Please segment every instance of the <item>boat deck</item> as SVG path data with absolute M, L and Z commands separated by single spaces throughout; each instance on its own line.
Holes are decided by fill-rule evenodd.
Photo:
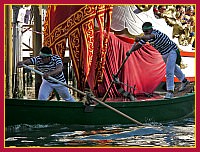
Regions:
M 156 91 L 155 90 L 153 94 L 138 94 L 135 96 L 135 100 L 136 102 L 147 101 L 152 101 L 156 100 L 163 99 L 165 95 L 168 92 L 164 89 L 165 85 L 163 82 L 163 86 L 162 84 Z M 187 85 L 186 89 L 184 91 L 180 92 L 178 90 L 180 87 L 180 83 L 177 83 L 175 89 L 174 93 L 174 97 L 178 97 L 186 95 L 185 94 L 194 92 L 194 83 L 189 83 L 191 84 Z M 106 102 L 122 102 L 120 101 L 127 102 L 133 102 L 126 98 L 108 98 L 107 97 Z

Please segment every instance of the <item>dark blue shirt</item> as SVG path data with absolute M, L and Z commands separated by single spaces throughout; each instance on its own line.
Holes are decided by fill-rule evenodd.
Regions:
M 56 69 L 56 66 L 60 64 L 63 65 L 62 60 L 58 55 L 52 55 L 50 61 L 51 62 L 45 63 L 44 64 L 41 60 L 43 59 L 40 56 L 34 57 L 30 59 L 32 63 L 32 64 L 36 65 L 36 66 L 38 69 L 39 70 L 43 73 L 46 72 L 50 72 Z M 65 78 L 63 72 L 62 72 L 58 74 L 53 76 L 51 76 L 59 81 L 64 82 L 65 82 Z M 48 82 L 55 83 L 55 82 L 49 79 L 46 79 Z
M 163 33 L 158 30 L 156 30 L 154 29 L 151 34 L 155 35 L 155 38 L 153 39 L 148 40 L 149 43 L 156 49 L 162 54 L 160 55 L 164 55 L 168 53 L 172 50 L 178 50 L 178 48 L 175 42 L 172 41 L 167 35 Z M 148 41 L 146 41 L 142 39 L 142 40 L 139 41 L 139 44 L 143 45 Z

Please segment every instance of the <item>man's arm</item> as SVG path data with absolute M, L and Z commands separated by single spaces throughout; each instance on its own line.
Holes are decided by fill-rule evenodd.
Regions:
M 142 40 L 147 41 L 151 39 L 154 39 L 155 37 L 155 35 L 153 34 L 150 34 L 142 36 L 141 35 L 140 40 Z
M 32 64 L 31 60 L 30 59 L 26 59 L 26 60 L 18 62 L 17 64 L 17 68 L 19 68 L 23 67 L 23 64 L 28 65 Z
M 155 35 L 153 34 L 149 34 L 147 35 L 146 35 L 138 37 L 135 38 L 135 42 L 137 42 L 137 45 L 134 46 L 130 49 L 134 51 L 142 47 L 142 45 L 146 43 L 148 40 L 156 38 L 155 37 Z
M 137 50 L 143 46 L 139 43 L 136 44 L 134 44 L 131 49 L 130 52 L 131 53 Z
M 52 71 L 45 73 L 43 75 L 44 78 L 48 78 L 48 76 L 53 76 L 58 74 L 62 72 L 63 68 L 62 64 L 58 64 L 56 67 L 56 69 Z
M 128 51 L 126 55 L 128 56 L 133 52 L 141 48 L 143 43 L 151 39 L 155 38 L 155 35 L 151 34 L 147 35 L 145 35 L 140 37 L 136 37 L 135 40 L 135 42 L 130 51 Z M 140 41 L 143 41 L 141 44 Z

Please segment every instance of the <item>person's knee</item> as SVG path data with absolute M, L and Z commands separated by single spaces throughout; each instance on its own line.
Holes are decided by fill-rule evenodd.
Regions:
M 166 76 L 169 77 L 173 77 L 174 75 L 174 74 L 170 69 L 166 69 Z
M 45 93 L 41 93 L 38 95 L 38 99 L 41 100 L 47 100 L 48 99 L 48 95 L 44 94 Z

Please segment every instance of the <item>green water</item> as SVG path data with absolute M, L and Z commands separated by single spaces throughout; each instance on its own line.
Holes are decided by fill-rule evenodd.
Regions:
M 125 125 L 94 126 L 63 125 L 59 124 L 47 125 L 27 125 L 25 124 L 12 126 L 8 126 L 5 130 L 5 146 L 7 147 L 11 146 L 24 147 L 30 146 L 53 147 L 178 147 L 195 147 L 195 127 L 194 118 L 188 118 L 183 120 L 170 122 L 163 124 L 148 124 L 148 127 L 143 126 Z

